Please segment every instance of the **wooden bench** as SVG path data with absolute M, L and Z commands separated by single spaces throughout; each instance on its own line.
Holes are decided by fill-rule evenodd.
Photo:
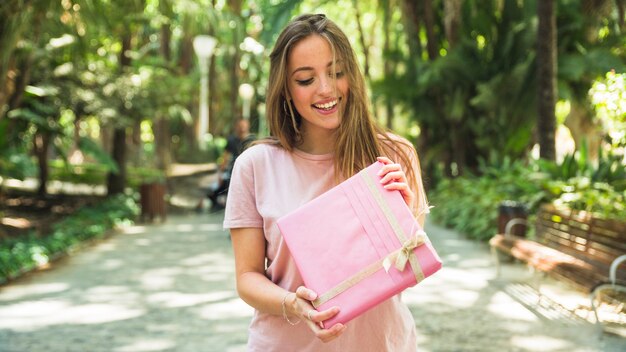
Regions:
M 491 238 L 489 242 L 497 265 L 497 274 L 500 275 L 500 267 L 498 250 L 528 264 L 532 268 L 569 283 L 574 287 L 590 294 L 593 310 L 599 324 L 595 301 L 601 290 L 626 291 L 626 265 L 620 267 L 621 262 L 626 262 L 626 223 L 614 220 L 597 219 L 586 212 L 560 210 L 550 205 L 545 205 L 538 212 L 535 227 L 535 239 L 529 239 L 508 234 L 498 234 Z M 524 220 L 516 219 L 509 225 L 526 224 Z

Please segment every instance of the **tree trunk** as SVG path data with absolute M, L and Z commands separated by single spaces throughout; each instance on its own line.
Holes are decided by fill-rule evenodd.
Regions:
M 10 72 L 15 66 L 14 50 L 21 38 L 22 34 L 29 24 L 33 23 L 32 12 L 32 7 L 28 4 L 19 5 L 17 4 L 6 4 L 0 14 L 1 21 L 0 22 L 0 118 L 6 112 L 2 110 L 14 91 L 14 83 L 12 78 Z
M 540 157 L 549 160 L 556 160 L 555 132 L 556 128 L 555 106 L 556 86 L 556 18 L 555 9 L 556 5 L 553 0 L 543 0 L 537 2 L 538 27 L 537 36 L 538 100 L 538 117 L 537 130 L 540 149 Z
M 209 97 L 208 106 L 209 118 L 216 116 L 217 107 L 219 107 L 219 99 L 212 99 L 212 98 L 218 90 L 218 84 L 217 77 L 218 79 L 217 68 L 217 63 L 215 57 L 210 60 L 209 71 L 209 92 L 214 92 Z M 215 37 L 215 24 L 211 23 L 209 29 L 209 34 Z M 212 0 L 212 5 L 214 9 L 216 5 L 216 0 Z M 221 131 L 221 128 L 216 131 Z M 238 86 L 237 89 L 238 92 Z
M 157 159 L 157 168 L 164 171 L 168 171 L 171 164 L 170 144 L 171 138 L 170 139 L 169 121 L 163 116 L 159 114 L 156 119 L 154 127 L 155 140 Z
M 113 160 L 117 163 L 119 171 L 118 173 L 109 172 L 107 178 L 107 191 L 108 195 L 120 194 L 123 193 L 126 185 L 126 169 L 127 149 L 126 128 L 123 126 L 117 126 L 114 130 L 113 135 L 112 156 Z M 120 56 L 120 71 L 122 71 L 131 64 L 131 59 L 127 54 L 131 48 L 131 37 L 130 33 L 126 33 L 122 39 L 122 46 Z
M 419 5 L 419 0 L 403 0 L 403 9 L 406 26 L 406 35 L 410 56 L 410 62 L 407 72 L 412 78 L 417 79 L 417 70 L 419 63 L 422 59 L 423 51 L 423 44 L 419 34 L 421 30 L 424 15 Z M 432 128 L 427 122 L 420 124 L 420 133 L 415 142 L 417 151 L 420 155 L 422 168 L 422 172 L 425 176 L 425 179 L 432 179 L 435 174 L 435 168 L 433 163 L 428 161 L 430 142 L 432 138 Z M 440 110 L 436 112 L 440 116 Z
M 153 125 L 153 132 L 155 136 L 155 144 L 157 163 L 157 168 L 164 171 L 168 170 L 171 162 L 170 147 L 170 130 L 169 121 L 163 113 L 158 112 Z M 161 53 L 169 68 L 171 60 L 171 50 L 170 46 L 171 36 L 171 28 L 169 24 L 164 24 L 161 28 Z M 174 16 L 171 12 L 171 7 L 168 7 L 163 9 L 167 15 Z M 166 3 L 162 3 L 164 7 L 169 5 Z M 175 74 L 173 71 L 171 74 Z
M 444 0 L 444 25 L 447 39 L 451 48 L 455 47 L 459 40 L 459 32 L 461 25 L 462 15 L 461 17 L 461 12 L 462 0 Z
M 359 10 L 357 0 L 353 0 L 352 2 L 355 12 L 355 19 L 357 26 L 359 34 L 359 40 L 362 50 L 364 58 L 364 75 L 367 81 L 370 81 L 370 76 L 369 72 L 370 70 L 368 45 L 366 43 L 365 38 L 365 34 L 362 26 L 361 19 L 361 14 Z
M 438 52 L 436 42 L 434 27 L 434 11 L 433 7 L 432 0 L 424 0 L 423 3 L 424 8 L 423 9 L 424 15 L 423 15 L 426 33 L 427 41 L 427 49 L 428 55 L 430 60 L 435 60 L 438 56 Z
M 626 29 L 625 22 L 625 16 L 626 0 L 616 0 L 616 4 L 618 12 L 618 21 L 620 28 L 622 31 L 622 34 L 625 29 Z
M 383 27 L 384 39 L 383 50 L 384 72 L 384 77 L 392 77 L 393 71 L 392 61 L 389 56 L 391 44 L 390 31 L 391 12 L 389 0 L 382 0 L 380 3 L 383 13 Z M 386 126 L 389 130 L 393 130 L 393 120 L 394 116 L 393 111 L 393 103 L 389 94 L 385 97 L 386 115 Z M 356 9 L 356 1 L 353 2 Z
M 239 45 L 243 38 L 241 37 L 244 20 L 241 17 L 241 12 L 242 0 L 229 0 L 229 6 L 233 15 L 236 19 L 236 25 L 233 29 L 233 42 L 234 50 L 231 62 L 229 63 L 230 73 L 230 84 L 231 88 L 230 93 L 230 118 L 233 119 L 241 116 L 238 103 L 239 91 L 239 69 L 241 56 L 241 52 Z M 215 128 L 215 124 L 216 116 L 209 116 L 212 121 L 210 130 L 213 133 L 218 132 Z
M 461 121 L 449 121 L 451 144 L 451 156 L 459 174 L 463 174 L 468 164 L 468 135 L 462 118 Z M 459 29 L 461 25 L 461 0 L 445 0 L 443 4 L 444 6 L 444 28 L 446 39 L 448 43 L 448 51 L 451 52 L 456 46 L 459 40 Z
M 141 121 L 137 119 L 133 121 L 130 132 L 130 136 L 127 136 L 127 146 L 128 160 L 134 165 L 140 165 L 143 161 L 143 151 L 141 137 Z
M 39 132 L 35 134 L 33 141 L 33 149 L 37 159 L 38 163 L 39 174 L 38 176 L 39 182 L 39 186 L 37 192 L 37 196 L 44 198 L 47 194 L 47 182 L 49 177 L 48 160 L 48 154 L 50 142 L 50 135 L 46 132 Z
M 119 172 L 116 174 L 112 172 L 109 172 L 107 180 L 107 190 L 108 195 L 123 194 L 126 184 L 126 129 L 123 127 L 117 127 L 113 133 L 113 144 L 112 157 L 118 165 Z
M 405 0 L 402 2 L 403 8 L 403 17 L 405 21 L 407 44 L 409 48 L 411 62 L 416 63 L 420 60 L 422 53 L 422 45 L 419 33 L 421 27 L 419 13 L 416 0 Z M 415 65 L 409 65 L 409 72 L 415 72 Z

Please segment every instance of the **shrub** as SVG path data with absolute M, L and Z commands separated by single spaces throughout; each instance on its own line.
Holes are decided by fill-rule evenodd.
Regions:
M 111 229 L 130 222 L 138 215 L 138 208 L 135 202 L 129 196 L 120 195 L 109 198 L 93 207 L 84 208 L 69 216 L 53 226 L 51 234 L 40 238 L 33 232 L 26 236 L 0 241 L 0 282 L 4 282 L 21 274 L 47 263 L 51 260 L 69 251 L 85 240 L 103 237 Z

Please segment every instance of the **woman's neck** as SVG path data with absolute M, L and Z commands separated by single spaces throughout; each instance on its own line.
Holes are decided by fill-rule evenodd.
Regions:
M 310 130 L 308 131 L 303 131 L 303 142 L 297 148 L 309 154 L 318 155 L 322 155 L 331 153 L 334 151 L 336 138 L 336 130 L 331 131 L 327 130 Z

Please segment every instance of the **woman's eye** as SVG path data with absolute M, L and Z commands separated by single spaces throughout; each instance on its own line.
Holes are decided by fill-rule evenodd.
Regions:
M 335 78 L 342 78 L 344 76 L 344 72 L 342 71 L 337 71 L 335 74 Z
M 296 82 L 298 85 L 305 86 L 309 85 L 313 82 L 313 78 L 309 78 L 311 79 L 301 80 L 296 80 Z

